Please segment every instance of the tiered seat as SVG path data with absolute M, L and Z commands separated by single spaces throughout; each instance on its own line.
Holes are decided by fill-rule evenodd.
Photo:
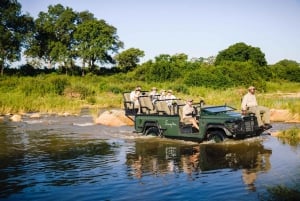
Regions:
M 128 115 L 134 115 L 136 114 L 138 110 L 137 106 L 135 106 L 134 102 L 130 100 L 130 92 L 126 92 L 122 94 L 124 95 L 123 96 L 124 102 L 123 100 L 125 110 L 125 114 Z
M 170 109 L 167 104 L 165 100 L 157 100 L 155 103 L 156 110 L 158 114 L 167 115 L 171 115 L 171 113 Z
M 192 125 L 190 121 L 186 120 L 183 119 L 183 109 L 184 105 L 178 105 L 178 109 L 180 118 L 180 122 L 185 125 Z
M 139 99 L 140 109 L 140 113 L 145 114 L 155 114 L 156 112 L 154 105 L 152 103 L 150 96 L 139 96 L 138 101 Z

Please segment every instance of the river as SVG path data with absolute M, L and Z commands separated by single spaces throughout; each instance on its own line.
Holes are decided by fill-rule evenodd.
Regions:
M 192 200 L 268 200 L 268 188 L 278 186 L 300 189 L 300 144 L 290 144 L 267 134 L 250 139 L 234 141 L 230 140 L 219 144 L 203 143 L 199 144 L 190 142 L 154 137 L 143 137 L 133 132 L 133 127 L 128 126 L 116 127 L 110 127 L 99 125 L 94 125 L 91 116 L 86 113 L 79 116 L 70 116 L 66 117 L 51 115 L 44 115 L 38 119 L 31 119 L 28 115 L 24 117 L 22 122 L 10 122 L 7 117 L 0 125 L 0 200 L 6 201 L 11 200 L 58 200 L 62 201 L 73 200 L 150 200 L 183 200 L 187 201 Z M 272 131 L 300 125 L 274 123 Z

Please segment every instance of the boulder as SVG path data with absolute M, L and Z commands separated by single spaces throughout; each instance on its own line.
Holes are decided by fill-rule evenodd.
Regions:
M 16 122 L 20 122 L 22 120 L 21 115 L 16 114 L 11 117 L 10 118 L 11 121 Z
M 30 115 L 30 118 L 36 118 L 34 119 L 38 118 L 41 118 L 41 115 L 38 113 L 34 113 Z
M 131 126 L 135 123 L 133 121 L 126 116 L 125 117 L 125 112 L 122 110 L 107 110 L 109 111 L 105 111 L 99 115 L 100 116 L 95 119 L 95 124 L 99 124 L 109 126 Z

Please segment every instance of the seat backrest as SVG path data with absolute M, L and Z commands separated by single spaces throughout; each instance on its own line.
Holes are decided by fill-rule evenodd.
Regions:
M 134 102 L 130 100 L 130 93 L 132 92 L 126 92 L 124 93 L 123 94 L 123 100 L 125 112 L 126 115 L 135 115 L 137 113 L 138 109 L 134 107 L 136 106 L 135 105 Z
M 178 113 L 180 118 L 180 121 L 183 122 L 183 106 L 185 105 L 177 105 L 178 109 Z
M 146 113 L 151 114 L 155 113 L 155 109 L 152 103 L 150 96 L 139 96 L 139 98 L 138 98 L 141 110 L 141 113 Z
M 124 102 L 125 101 L 127 101 L 125 102 L 130 101 L 130 93 L 132 92 L 127 92 L 123 93 Z
M 183 108 L 185 105 L 186 104 L 181 105 L 183 104 L 179 105 L 177 105 L 179 117 L 180 118 L 180 122 L 184 124 L 185 125 L 190 125 L 191 124 L 190 120 L 186 119 L 183 119 Z
M 170 108 L 168 106 L 166 101 L 162 100 L 158 100 L 155 102 L 156 110 L 159 114 L 165 114 L 170 115 L 171 113 Z

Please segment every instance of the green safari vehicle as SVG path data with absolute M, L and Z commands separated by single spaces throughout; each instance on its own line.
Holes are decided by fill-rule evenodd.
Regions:
M 193 116 L 199 121 L 199 130 L 193 127 L 191 123 L 182 121 L 182 109 L 185 104 L 181 99 L 172 100 L 174 102 L 171 107 L 167 105 L 166 100 L 156 100 L 154 103 L 146 92 L 138 98 L 139 104 L 137 107 L 129 98 L 129 92 L 123 93 L 125 114 L 134 121 L 135 132 L 145 135 L 152 135 L 164 137 L 198 142 L 211 141 L 220 142 L 228 138 L 231 139 L 242 139 L 249 138 L 261 135 L 266 130 L 259 128 L 256 116 L 252 113 L 245 115 L 243 115 L 234 108 L 227 105 L 209 106 L 205 105 L 203 100 L 193 104 L 194 110 Z

